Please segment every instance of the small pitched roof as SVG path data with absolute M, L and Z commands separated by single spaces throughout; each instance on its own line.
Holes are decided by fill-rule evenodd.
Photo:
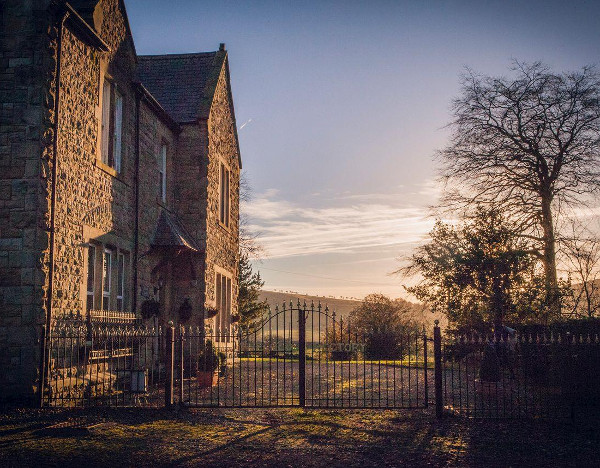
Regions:
M 199 53 L 183 54 L 138 56 L 138 78 L 141 82 L 174 120 L 179 123 L 187 123 L 194 122 L 201 118 L 208 118 L 218 79 L 227 55 L 222 46 L 219 51 Z
M 181 224 L 174 216 L 170 215 L 165 211 L 162 211 L 160 215 L 154 237 L 151 243 L 151 248 L 185 248 L 197 252 L 201 252 L 201 249 Z

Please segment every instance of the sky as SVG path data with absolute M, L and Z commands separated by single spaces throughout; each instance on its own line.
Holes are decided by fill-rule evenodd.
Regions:
M 252 188 L 252 200 L 242 206 L 266 253 L 262 259 L 254 262 L 268 289 L 329 296 L 361 298 L 375 291 L 394 297 L 407 297 L 402 286 L 411 281 L 391 274 L 416 245 L 424 241 L 433 224 L 428 207 L 436 202 L 439 192 L 434 154 L 447 142 L 451 100 L 460 93 L 460 75 L 467 67 L 487 75 L 508 75 L 512 61 L 542 61 L 557 71 L 568 71 L 600 62 L 600 2 L 594 1 L 339 1 L 259 1 L 125 0 L 138 54 L 184 53 L 217 50 L 222 41 L 228 50 L 235 108 L 244 173 Z

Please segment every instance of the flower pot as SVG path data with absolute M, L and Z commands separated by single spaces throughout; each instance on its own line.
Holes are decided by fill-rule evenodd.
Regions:
M 197 373 L 197 379 L 199 388 L 209 388 L 216 385 L 218 380 L 218 374 L 212 371 L 201 371 L 200 369 Z

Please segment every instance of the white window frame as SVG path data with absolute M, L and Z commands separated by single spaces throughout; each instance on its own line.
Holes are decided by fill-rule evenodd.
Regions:
M 115 87 L 114 92 L 114 117 L 113 151 L 113 156 L 114 168 L 117 172 L 121 172 L 122 148 L 122 128 L 123 106 L 123 96 Z
M 164 143 L 160 145 L 159 158 L 159 174 L 160 194 L 160 198 L 162 202 L 166 202 L 167 196 L 167 151 L 168 144 Z
M 231 338 L 230 336 L 231 332 L 232 281 L 230 276 L 217 272 L 216 275 L 215 292 L 216 306 L 219 312 L 215 318 L 215 328 L 217 341 L 224 342 L 229 342 Z
M 96 289 L 95 285 L 96 277 L 96 245 L 88 245 L 88 259 L 86 283 L 86 311 L 94 310 L 95 302 L 95 293 Z
M 230 169 L 225 164 L 221 162 L 219 168 L 219 222 L 224 226 L 228 228 L 230 224 Z
M 102 265 L 102 310 L 109 311 L 111 310 L 112 277 L 112 258 L 114 254 L 113 250 L 108 248 L 104 248 L 103 252 Z M 108 255 L 108 261 L 106 260 Z
M 114 169 L 118 172 L 121 172 L 122 160 L 123 106 L 123 96 L 112 82 L 105 78 L 103 83 L 102 100 L 101 131 L 101 160 L 103 164 Z
M 111 109 L 111 104 L 112 84 L 106 78 L 103 83 L 102 102 L 101 129 L 101 160 L 104 164 L 109 165 L 110 133 Z
M 126 272 L 126 268 L 125 255 L 120 250 L 117 254 L 117 281 L 116 310 L 123 312 L 125 308 L 126 283 L 125 278 Z

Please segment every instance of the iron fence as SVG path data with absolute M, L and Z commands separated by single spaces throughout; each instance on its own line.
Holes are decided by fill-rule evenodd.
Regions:
M 321 408 L 423 408 L 434 400 L 437 417 L 447 414 L 481 418 L 565 418 L 597 414 L 600 407 L 600 338 L 596 335 L 549 334 L 443 337 L 437 324 L 431 340 L 424 331 L 406 330 L 389 341 L 372 335 L 323 307 L 296 304 L 277 308 L 257 324 L 217 333 L 208 328 L 148 328 L 123 324 L 99 325 L 92 322 L 61 322 L 45 338 L 41 396 L 43 406 L 169 406 L 176 403 L 192 407 L 261 407 L 294 406 Z
M 164 337 L 161 330 L 141 327 L 113 326 L 96 326 L 88 322 L 63 324 L 53 328 L 46 338 L 46 347 L 44 381 L 41 394 L 43 404 L 47 406 L 133 406 L 137 405 L 152 406 L 162 405 L 166 373 L 163 358 Z
M 448 338 L 441 343 L 439 372 L 442 384 L 441 394 L 444 410 L 450 413 L 471 417 L 486 418 L 571 418 L 600 408 L 600 344 L 598 336 L 575 336 L 568 334 L 513 335 L 502 334 L 489 336 L 472 335 Z
M 180 401 L 189 406 L 257 407 L 296 406 L 322 408 L 408 408 L 428 406 L 428 378 L 433 377 L 433 368 L 427 356 L 428 341 L 423 333 L 413 331 L 395 332 L 393 349 L 385 346 L 384 352 L 370 341 L 365 331 L 320 305 L 296 303 L 278 307 L 257 324 L 247 328 L 240 327 L 230 333 L 217 333 L 210 330 L 182 329 L 180 333 Z

